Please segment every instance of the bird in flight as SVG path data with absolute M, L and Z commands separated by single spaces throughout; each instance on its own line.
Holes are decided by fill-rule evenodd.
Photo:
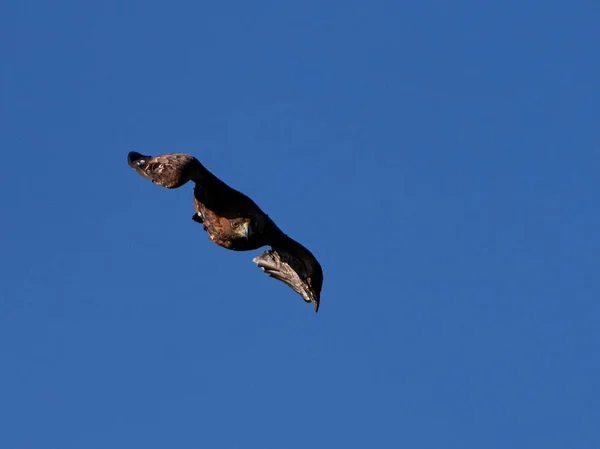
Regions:
M 202 225 L 212 242 L 224 248 L 237 251 L 249 251 L 265 246 L 272 247 L 253 260 L 266 274 L 287 284 L 301 296 L 305 302 L 312 303 L 316 312 L 319 308 L 323 277 L 321 265 L 309 250 L 282 232 L 269 216 L 262 211 L 252 199 L 227 185 L 208 170 L 193 156 L 185 154 L 166 154 L 153 157 L 130 151 L 127 158 L 128 165 L 141 175 L 156 184 L 169 189 L 179 188 L 191 180 L 194 184 L 194 202 L 195 212 L 191 219 Z

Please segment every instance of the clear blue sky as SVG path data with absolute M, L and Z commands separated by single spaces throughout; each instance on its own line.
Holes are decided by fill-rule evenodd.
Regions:
M 600 115 L 599 3 L 594 1 L 369 1 L 201 2 L 8 0 L 0 5 L 0 150 L 2 159 L 0 233 L 0 445 L 4 449 L 256 448 L 260 449 L 333 448 L 590 449 L 600 447 L 599 229 Z M 191 185 L 172 192 L 152 185 L 128 168 L 125 155 L 132 150 L 149 153 L 191 152 L 224 181 L 251 196 L 286 232 L 310 248 L 323 264 L 325 281 L 318 315 L 289 288 L 265 276 L 250 260 L 261 252 L 237 253 L 214 246 L 194 221 Z

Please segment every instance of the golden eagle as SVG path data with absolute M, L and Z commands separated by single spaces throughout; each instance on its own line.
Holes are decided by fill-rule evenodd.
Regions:
M 136 152 L 130 152 L 127 159 L 129 166 L 142 176 L 161 186 L 171 189 L 178 188 L 190 181 L 194 182 L 194 200 L 195 212 L 191 219 L 201 224 L 211 240 L 216 244 L 230 250 L 243 251 L 253 250 L 269 245 L 273 248 L 252 260 L 268 275 L 285 283 L 301 295 L 305 302 L 313 302 L 315 311 L 318 311 L 323 280 L 322 268 L 311 252 L 303 246 L 282 232 L 274 222 L 247 196 L 224 183 L 203 166 L 195 157 L 185 154 L 167 154 L 154 157 L 146 156 Z

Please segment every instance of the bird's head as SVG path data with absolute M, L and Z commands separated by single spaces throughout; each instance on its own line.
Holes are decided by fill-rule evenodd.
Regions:
M 233 233 L 239 238 L 247 239 L 247 240 L 251 238 L 252 232 L 252 222 L 251 218 L 236 218 L 231 221 L 231 228 Z

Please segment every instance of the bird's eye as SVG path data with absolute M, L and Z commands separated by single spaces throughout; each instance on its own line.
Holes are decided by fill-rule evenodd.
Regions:
M 239 227 L 239 223 L 237 222 L 233 222 L 232 225 L 233 228 L 235 229 Z

